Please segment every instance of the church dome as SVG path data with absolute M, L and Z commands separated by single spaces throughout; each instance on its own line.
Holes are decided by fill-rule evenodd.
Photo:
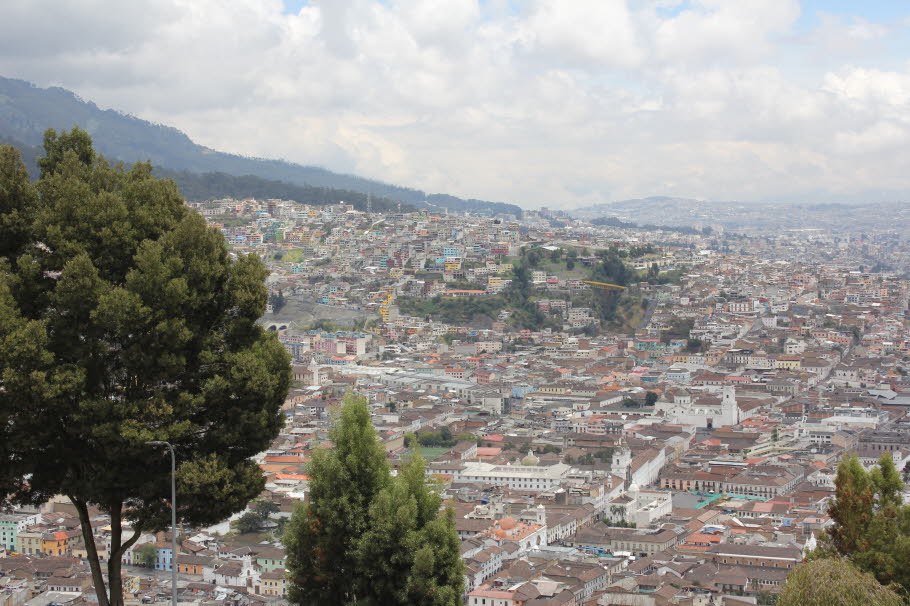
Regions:
M 539 464 L 539 458 L 536 457 L 530 449 L 527 454 L 522 460 L 522 464 L 526 466 L 535 466 Z

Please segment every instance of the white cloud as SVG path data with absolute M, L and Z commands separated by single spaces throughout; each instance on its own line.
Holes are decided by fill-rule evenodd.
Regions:
M 835 95 L 855 108 L 867 111 L 894 110 L 905 112 L 910 101 L 910 71 L 897 72 L 849 66 L 837 73 L 827 73 L 824 82 L 824 89 Z
M 897 34 L 906 27 L 900 24 L 888 24 L 874 23 L 857 16 L 851 18 L 825 13 L 818 13 L 819 25 L 808 37 L 806 41 L 811 47 L 812 53 L 818 61 L 824 62 L 838 59 L 871 56 L 883 52 L 883 44 L 891 34 Z
M 533 205 L 570 206 L 624 197 L 660 194 L 748 200 L 863 191 L 880 186 L 910 191 L 910 178 L 906 174 L 910 70 L 894 68 L 894 55 L 875 55 L 905 26 L 823 15 L 815 31 L 796 31 L 801 8 L 797 0 L 692 0 L 688 1 L 534 0 L 524 4 L 473 0 L 316 0 L 287 15 L 280 0 L 162 0 L 118 3 L 111 0 L 7 0 L 0 4 L 0 74 L 64 86 L 98 103 L 180 128 L 200 143 L 222 150 L 320 165 L 432 191 Z
M 624 0 L 575 0 L 568 2 L 557 0 L 538 0 L 518 28 L 518 39 L 521 46 L 530 54 L 533 61 L 545 64 L 559 64 L 590 67 L 596 69 L 607 67 L 633 68 L 639 66 L 645 57 L 645 51 L 638 39 L 632 13 Z
M 698 0 L 675 16 L 660 20 L 656 24 L 655 41 L 656 53 L 661 60 L 671 63 L 685 62 L 699 64 L 731 61 L 751 63 L 773 52 L 776 39 L 790 31 L 800 13 L 799 3 L 794 0 Z

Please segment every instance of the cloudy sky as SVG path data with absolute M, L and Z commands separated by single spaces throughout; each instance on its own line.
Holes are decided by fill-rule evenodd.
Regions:
M 438 192 L 537 206 L 570 207 L 633 197 L 660 195 L 748 201 L 783 200 L 823 201 L 910 198 L 910 3 L 898 0 L 328 0 L 3 0 L 0 4 L 0 75 L 66 87 L 99 104 L 180 128 L 198 142 L 220 150 L 264 157 L 276 157 Z

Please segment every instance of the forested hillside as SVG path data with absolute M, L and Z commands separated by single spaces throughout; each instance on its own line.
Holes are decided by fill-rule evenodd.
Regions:
M 345 190 L 412 205 L 491 214 L 500 213 L 520 215 L 521 209 L 516 205 L 458 198 L 444 194 L 428 194 L 420 190 L 396 186 L 356 176 L 336 173 L 318 167 L 301 165 L 281 160 L 253 158 L 219 152 L 194 143 L 186 134 L 172 127 L 153 123 L 113 110 L 103 110 L 65 89 L 54 87 L 45 89 L 37 87 L 28 82 L 0 77 L 0 138 L 32 147 L 40 147 L 44 132 L 48 127 L 63 130 L 78 126 L 89 133 L 97 150 L 111 160 L 122 160 L 127 163 L 149 160 L 154 166 L 176 172 L 215 173 L 242 177 L 253 176 L 263 180 L 316 188 Z M 204 178 L 192 187 L 208 183 L 225 185 L 226 181 L 220 178 Z M 203 195 L 202 190 L 194 189 L 202 198 L 215 197 L 214 193 Z M 184 179 L 185 185 L 190 186 L 190 179 Z M 271 191 L 278 185 L 269 185 Z
M 236 176 L 220 173 L 208 173 L 200 174 L 183 171 L 178 172 L 167 169 L 154 169 L 157 176 L 172 179 L 176 182 L 182 194 L 187 200 L 196 201 L 227 197 L 239 199 L 249 197 L 264 199 L 275 198 L 294 200 L 305 204 L 324 205 L 334 204 L 342 201 L 352 204 L 359 210 L 364 210 L 367 206 L 367 195 L 359 192 L 306 185 L 299 185 L 264 179 L 250 175 Z M 372 196 L 371 208 L 375 211 L 392 211 L 397 209 L 397 203 L 389 199 Z M 410 204 L 404 204 L 400 207 L 406 211 L 415 209 Z

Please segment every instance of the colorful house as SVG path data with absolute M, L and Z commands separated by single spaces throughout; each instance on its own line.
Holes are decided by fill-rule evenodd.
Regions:
M 25 531 L 23 532 L 19 532 L 17 538 L 17 546 L 15 550 L 21 554 L 30 555 L 35 555 L 42 552 L 42 533 L 35 531 Z
M 16 550 L 17 544 L 17 538 L 19 530 L 19 518 L 11 515 L 0 515 L 0 548 L 5 548 L 11 551 Z
M 256 563 L 262 571 L 267 572 L 278 570 L 284 571 L 285 567 L 285 553 L 279 549 L 264 550 L 257 554 L 256 559 Z M 298 476 L 300 477 L 309 479 L 305 476 Z
M 61 531 L 56 532 L 50 532 L 42 534 L 41 552 L 47 555 L 65 555 L 68 551 L 68 545 L 69 537 L 68 533 Z
M 260 584 L 261 582 L 260 593 L 263 595 L 268 596 L 285 597 L 287 589 L 286 573 L 284 569 L 277 569 L 273 571 L 263 572 L 260 577 Z

